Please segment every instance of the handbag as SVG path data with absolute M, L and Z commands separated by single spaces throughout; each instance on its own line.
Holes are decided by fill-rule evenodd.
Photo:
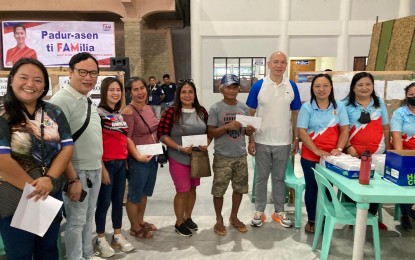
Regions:
M 168 161 L 168 155 L 167 150 L 164 145 L 162 145 L 163 153 L 164 154 L 161 154 L 157 155 L 157 161 L 160 165 L 161 168 L 165 167 L 164 166 Z M 156 143 L 156 142 L 153 135 L 151 131 L 151 129 L 147 123 L 144 119 L 140 112 L 132 105 L 131 106 L 138 114 L 141 118 L 144 123 L 147 127 L 153 139 L 154 143 Z
M 1 179 L 0 180 L 0 217 L 3 218 L 8 217 L 14 214 L 22 195 L 23 191 L 9 183 Z M 41 156 L 42 166 L 38 166 L 27 171 L 31 178 L 36 179 L 41 177 L 47 174 L 48 168 L 44 164 L 44 150 L 45 152 L 44 143 L 44 126 L 45 125 L 41 124 Z M 49 195 L 53 195 L 62 189 L 62 179 L 59 177 L 57 182 L 53 184 L 53 188 Z M 42 113 L 41 122 L 45 121 L 44 120 L 44 116 L 43 107 L 42 108 Z
M 163 154 L 159 154 L 157 160 L 161 167 L 164 167 L 163 164 L 166 164 L 168 160 L 168 155 L 166 147 L 163 145 L 162 144 Z
M 207 177 L 211 176 L 211 171 L 209 157 L 208 151 L 198 151 L 193 150 L 191 154 L 191 178 Z

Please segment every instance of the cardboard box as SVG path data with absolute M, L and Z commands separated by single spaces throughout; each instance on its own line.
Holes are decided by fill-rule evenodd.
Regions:
M 352 171 L 343 169 L 326 161 L 325 162 L 325 167 L 345 177 L 352 179 L 357 179 L 359 176 L 359 172 L 361 171 Z M 375 170 L 371 170 L 370 174 L 370 178 L 373 178 Z
M 384 178 L 400 186 L 415 186 L 415 150 L 391 150 L 386 152 L 385 170 L 384 174 Z

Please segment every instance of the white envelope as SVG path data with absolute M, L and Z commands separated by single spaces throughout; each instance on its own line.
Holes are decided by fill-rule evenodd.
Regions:
M 34 198 L 28 199 L 27 200 L 27 196 L 32 193 L 36 188 L 26 182 L 20 201 L 11 222 L 11 226 L 20 229 L 30 232 L 39 236 L 43 237 L 46 232 L 62 206 L 63 202 L 56 199 L 50 196 L 47 197 L 46 200 L 40 199 L 36 202 L 34 202 Z
M 141 153 L 139 154 L 148 155 L 154 155 L 163 154 L 162 145 L 161 143 L 157 143 L 155 144 L 137 145 L 136 144 L 136 149 Z
M 243 127 L 247 127 L 245 126 L 250 125 L 256 128 L 256 129 L 260 129 L 261 128 L 262 118 L 258 117 L 249 116 L 241 115 L 237 114 L 235 120 L 241 123 Z
M 203 146 L 207 146 L 208 144 L 207 139 L 207 135 L 205 134 L 201 134 L 203 135 L 196 135 L 186 136 L 182 136 L 182 145 L 183 147 L 187 147 L 191 145 L 193 145 L 193 147 Z

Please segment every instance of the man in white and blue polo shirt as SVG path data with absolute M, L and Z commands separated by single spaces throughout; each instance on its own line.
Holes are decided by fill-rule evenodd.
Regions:
M 262 125 L 249 140 L 249 153 L 256 156 L 256 179 L 254 184 L 256 189 L 255 206 L 256 211 L 254 217 L 251 222 L 252 226 L 258 227 L 262 226 L 266 217 L 264 213 L 267 197 L 267 184 L 270 172 L 273 186 L 272 197 L 275 211 L 272 215 L 272 219 L 280 224 L 284 227 L 292 227 L 292 221 L 289 219 L 284 211 L 285 193 L 285 182 L 284 184 L 286 166 L 290 154 L 292 141 L 294 140 L 292 153 L 295 154 L 298 148 L 298 136 L 296 130 L 296 125 L 298 113 L 301 106 L 301 101 L 296 84 L 284 76 L 287 66 L 287 56 L 282 52 L 278 51 L 271 54 L 267 65 L 270 72 L 268 76 L 258 81 L 252 86 L 246 103 L 250 109 L 251 116 L 262 117 Z M 292 136 L 292 129 L 294 132 L 294 139 Z

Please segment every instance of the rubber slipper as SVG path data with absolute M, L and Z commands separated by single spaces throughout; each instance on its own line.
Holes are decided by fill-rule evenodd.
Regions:
M 151 230 L 144 227 L 141 227 L 141 229 L 137 230 L 130 229 L 130 235 L 136 237 L 144 239 L 148 239 L 153 238 L 153 235 Z
M 246 233 L 247 231 L 246 225 L 240 221 L 238 219 L 236 222 L 232 222 L 230 218 L 229 220 L 230 224 L 240 232 L 242 233 Z
M 152 231 L 157 231 L 157 227 L 153 224 L 152 223 L 144 222 L 144 223 L 139 226 L 141 226 L 146 228 Z
M 214 231 L 217 235 L 221 236 L 225 236 L 227 233 L 225 226 L 222 224 L 217 223 L 217 224 L 214 225 Z

